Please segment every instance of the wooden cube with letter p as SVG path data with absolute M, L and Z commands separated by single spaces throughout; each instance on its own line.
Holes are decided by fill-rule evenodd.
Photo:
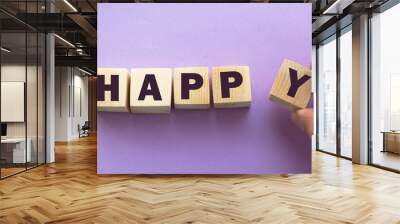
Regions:
M 226 66 L 222 67 L 212 67 L 212 88 L 214 104 L 215 108 L 224 108 L 245 107 L 249 107 L 251 103 L 252 97 L 251 91 L 250 72 L 248 66 Z
M 97 73 L 97 111 L 120 112 L 129 112 L 128 91 L 129 93 L 129 73 L 127 69 L 117 68 L 98 68 Z
M 184 68 L 174 68 L 174 79 L 173 83 L 174 89 L 174 104 L 175 108 L 180 109 L 206 109 L 210 107 L 210 90 L 208 72 L 208 67 L 188 67 Z
M 132 69 L 131 73 L 130 105 L 132 113 L 169 113 L 171 108 L 172 78 L 172 69 L 168 68 L 146 68 L 142 69 Z
M 287 59 L 285 59 L 281 65 L 274 82 L 271 90 L 269 98 L 273 101 L 278 102 L 286 106 L 298 109 L 306 107 L 310 99 L 311 95 L 311 90 L 312 86 L 311 79 L 311 71 L 301 65 Z

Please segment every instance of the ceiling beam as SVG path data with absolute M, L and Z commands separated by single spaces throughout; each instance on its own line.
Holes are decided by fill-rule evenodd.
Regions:
M 75 67 L 73 66 L 81 67 L 85 67 L 89 68 L 94 71 L 96 71 L 97 62 L 96 57 L 88 56 L 55 56 L 55 65 L 58 66 L 70 66 Z
M 97 34 L 97 30 L 87 21 L 87 19 L 80 14 L 76 13 L 70 13 L 72 14 L 67 14 L 67 16 L 83 29 L 86 33 L 86 34 L 92 38 L 96 38 Z

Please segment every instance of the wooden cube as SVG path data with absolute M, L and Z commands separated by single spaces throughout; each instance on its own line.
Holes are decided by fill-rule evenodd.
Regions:
M 311 78 L 311 71 L 301 65 L 287 59 L 285 59 L 281 65 L 274 82 L 269 96 L 270 100 L 281 103 L 283 105 L 291 107 L 296 109 L 305 108 L 310 100 L 311 94 L 312 83 Z
M 147 68 L 143 69 L 132 69 L 131 73 L 130 105 L 132 113 L 169 113 L 171 108 L 172 79 L 172 69 L 168 68 Z
M 130 76 L 127 69 L 117 68 L 98 68 L 97 73 L 97 111 L 120 112 L 129 112 L 129 103 L 128 99 L 129 85 L 129 80 Z
M 174 68 L 174 78 L 173 82 L 174 94 L 174 104 L 175 108 L 180 109 L 206 109 L 210 107 L 210 90 L 208 72 L 208 67 L 188 67 L 184 68 Z
M 249 107 L 252 99 L 249 66 L 226 66 L 222 67 L 212 67 L 212 88 L 214 104 L 215 108 L 224 108 L 245 107 Z

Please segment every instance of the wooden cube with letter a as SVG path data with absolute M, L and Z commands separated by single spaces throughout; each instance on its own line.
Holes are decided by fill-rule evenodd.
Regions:
M 174 68 L 174 78 L 173 82 L 174 92 L 174 104 L 175 108 L 180 109 L 206 109 L 210 107 L 210 90 L 208 74 L 208 67 L 188 67 L 184 68 Z
M 221 67 L 212 67 L 212 88 L 214 104 L 215 108 L 224 108 L 245 107 L 249 107 L 251 103 L 252 97 L 251 91 L 250 72 L 248 66 L 225 66 Z
M 147 68 L 143 69 L 132 69 L 131 73 L 130 105 L 132 113 L 169 113 L 171 108 L 172 80 L 172 69 L 168 68 Z
M 97 73 L 97 111 L 122 112 L 129 112 L 129 103 L 128 99 L 129 85 L 129 73 L 127 69 L 117 68 L 98 68 Z
M 298 109 L 306 107 L 310 99 L 311 95 L 311 90 L 312 86 L 311 79 L 311 71 L 301 65 L 289 60 L 285 59 L 281 65 L 274 82 L 271 90 L 269 98 L 273 101 L 278 102 L 286 106 Z

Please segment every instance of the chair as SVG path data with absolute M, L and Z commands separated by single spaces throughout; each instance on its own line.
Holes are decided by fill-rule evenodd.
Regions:
M 79 138 L 84 137 L 90 136 L 89 135 L 90 124 L 89 121 L 85 121 L 85 122 L 80 128 L 80 125 L 78 125 L 79 134 Z

